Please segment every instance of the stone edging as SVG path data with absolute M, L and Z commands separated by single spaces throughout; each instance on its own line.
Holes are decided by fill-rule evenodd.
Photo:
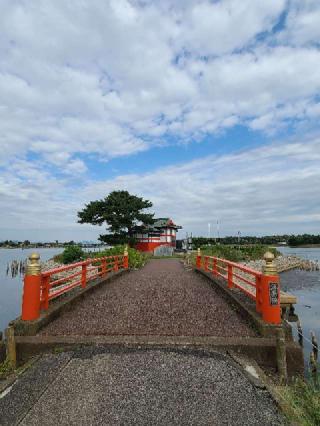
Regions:
M 248 357 L 255 360 L 258 364 L 270 368 L 275 369 L 277 365 L 276 352 L 276 339 L 271 337 L 267 338 L 263 337 L 237 337 L 193 336 L 174 336 L 152 335 L 118 335 L 110 336 L 106 335 L 78 336 L 48 336 L 38 335 L 36 336 L 17 336 L 16 339 L 18 362 L 22 363 L 31 357 L 43 353 L 48 353 L 72 350 L 85 346 L 91 346 L 97 348 L 101 348 L 102 351 L 120 348 L 129 350 L 156 349 L 171 350 L 178 349 L 188 351 L 217 351 L 225 353 L 231 352 Z M 303 366 L 301 349 L 295 342 L 287 342 L 286 348 L 288 363 L 288 375 L 293 376 L 301 373 L 301 366 Z

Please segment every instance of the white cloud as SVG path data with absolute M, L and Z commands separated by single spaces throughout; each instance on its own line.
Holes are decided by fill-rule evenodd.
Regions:
M 320 33 L 320 4 L 318 0 L 291 0 L 286 23 L 286 29 L 280 37 L 280 40 L 285 40 L 298 46 L 303 45 L 317 44 L 319 47 Z
M 93 153 L 105 159 L 137 152 L 159 143 L 157 139 L 168 132 L 177 138 L 194 139 L 207 132 L 213 132 L 240 123 L 266 132 L 272 119 L 275 128 L 297 118 L 297 104 L 309 104 L 304 114 L 304 120 L 314 120 L 313 111 L 319 107 L 314 100 L 319 91 L 319 76 L 320 54 L 316 45 L 304 47 L 304 41 L 318 41 L 315 23 L 319 7 L 316 2 L 289 2 L 288 16 L 282 37 L 272 35 L 272 29 L 277 23 L 287 4 L 284 0 L 273 0 L 268 2 L 227 0 L 214 2 L 207 1 L 165 2 L 114 1 L 66 2 L 61 0 L 51 3 L 39 0 L 29 1 L 3 1 L 1 19 L 0 109 L 1 117 L 0 141 L 2 161 L 15 154 L 23 155 L 29 151 L 44 156 L 45 160 L 55 163 L 57 155 L 76 156 L 80 153 Z M 256 37 L 263 33 L 269 36 L 257 41 Z M 297 29 L 297 23 L 301 22 L 302 34 Z
M 151 200 L 157 215 L 171 216 L 184 227 L 183 236 L 185 231 L 206 235 L 207 223 L 216 223 L 217 218 L 221 223 L 221 234 L 236 234 L 239 229 L 243 234 L 248 233 L 255 234 L 309 232 L 318 233 L 320 224 L 319 200 L 320 174 L 319 164 L 320 158 L 320 136 L 311 136 L 303 140 L 297 140 L 285 143 L 276 143 L 263 147 L 228 155 L 204 157 L 179 166 L 173 166 L 157 169 L 150 173 L 121 175 L 113 179 L 98 181 L 79 180 L 75 182 L 52 178 L 37 165 L 32 165 L 19 161 L 13 164 L 11 171 L 3 175 L 0 187 L 0 211 L 11 211 L 10 215 L 3 218 L 1 228 L 16 229 L 17 238 L 23 231 L 26 238 L 31 238 L 41 232 L 44 238 L 61 239 L 65 238 L 82 239 L 93 238 L 104 232 L 104 228 L 76 224 L 77 217 L 76 213 L 89 201 L 102 198 L 113 190 L 126 189 L 130 192 Z M 7 231 L 2 230 L 2 236 Z

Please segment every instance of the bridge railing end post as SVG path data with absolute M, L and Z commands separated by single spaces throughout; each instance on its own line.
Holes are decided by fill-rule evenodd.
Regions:
M 260 286 L 261 298 L 261 306 L 262 316 L 263 320 L 267 323 L 281 325 L 280 293 L 279 277 L 276 266 L 274 260 L 274 256 L 272 252 L 267 252 L 264 256 L 266 263 L 263 269 L 263 274 L 261 278 Z
M 34 320 L 38 319 L 40 315 L 41 293 L 41 274 L 40 255 L 37 253 L 33 253 L 29 256 L 29 260 L 24 278 L 23 288 L 22 305 L 22 312 L 21 316 L 22 320 L 27 321 Z

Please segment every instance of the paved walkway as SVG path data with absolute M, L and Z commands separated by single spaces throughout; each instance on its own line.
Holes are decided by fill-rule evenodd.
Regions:
M 179 261 L 174 259 L 151 260 L 144 268 L 124 275 L 98 289 L 76 304 L 70 311 L 63 314 L 39 333 L 43 335 L 154 335 L 181 336 L 215 336 L 220 337 L 243 336 L 255 336 L 255 332 L 231 307 L 220 294 L 211 287 L 208 279 L 193 271 L 187 271 Z
M 39 361 L 23 374 L 7 393 L 0 396 L 0 424 L 4 426 L 21 425 L 25 426 L 76 425 L 164 425 L 253 425 L 266 426 L 283 424 L 283 419 L 266 390 L 254 386 L 244 373 L 227 357 L 218 353 L 194 352 L 187 354 L 181 351 L 139 350 L 123 351 L 115 350 L 106 352 L 101 348 L 87 348 L 76 352 L 57 355 L 45 355 Z

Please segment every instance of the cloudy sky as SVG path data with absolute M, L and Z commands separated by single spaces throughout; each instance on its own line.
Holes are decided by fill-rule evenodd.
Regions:
M 151 200 L 157 216 L 170 216 L 187 231 L 199 235 L 207 235 L 209 222 L 213 232 L 219 219 L 221 235 L 287 233 L 320 232 L 320 0 L 220 0 L 153 0 L 0 0 L 0 239 L 61 240 L 95 240 L 103 228 L 77 224 L 76 212 L 89 201 L 102 198 L 112 190 L 123 189 Z

